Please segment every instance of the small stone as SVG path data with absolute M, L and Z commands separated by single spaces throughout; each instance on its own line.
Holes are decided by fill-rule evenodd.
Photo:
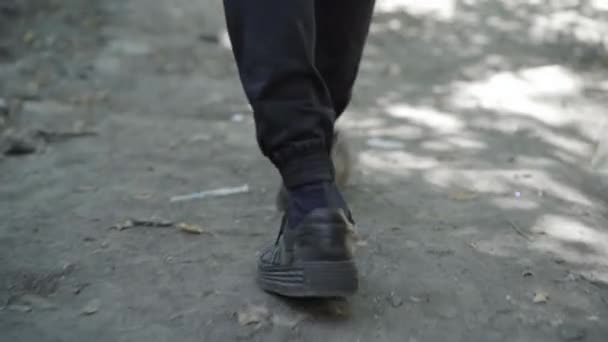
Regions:
M 548 299 L 549 301 L 549 296 L 546 292 L 540 291 L 539 291 L 535 293 L 532 300 L 534 304 L 542 304 L 547 303 Z
M 392 292 L 388 295 L 387 300 L 392 307 L 395 308 L 401 307 L 403 305 L 404 301 L 402 297 L 398 295 L 393 292 Z
M 561 258 L 555 258 L 554 261 L 556 264 L 560 264 L 560 265 L 565 263 L 565 259 Z
M 586 337 L 586 331 L 582 328 L 568 324 L 566 324 L 561 327 L 560 326 L 559 332 L 560 336 L 563 340 L 570 341 L 580 341 L 585 339 Z
M 8 156 L 21 156 L 29 154 L 36 152 L 37 148 L 36 144 L 34 140 L 26 136 L 22 135 L 23 136 L 12 136 L 7 138 L 7 144 L 4 150 L 4 154 Z
M 98 312 L 100 308 L 102 302 L 98 299 L 93 299 L 86 304 L 81 311 L 82 316 L 83 315 L 92 315 Z

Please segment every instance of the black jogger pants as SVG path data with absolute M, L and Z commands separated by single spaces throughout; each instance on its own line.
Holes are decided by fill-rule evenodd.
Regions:
M 315 182 L 333 180 L 334 174 L 330 156 L 334 124 L 349 103 L 352 89 L 358 70 L 363 48 L 368 32 L 375 0 L 224 0 L 224 4 L 228 30 L 243 87 L 254 112 L 258 142 L 262 151 L 279 170 L 287 188 Z

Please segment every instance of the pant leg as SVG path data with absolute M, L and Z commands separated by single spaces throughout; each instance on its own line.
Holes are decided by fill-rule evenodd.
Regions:
M 316 55 L 316 65 L 328 88 L 334 109 L 338 117 L 343 113 L 351 99 L 352 89 L 358 72 L 363 50 L 368 33 L 375 1 L 371 0 L 315 0 L 316 6 L 316 22 L 317 32 Z
M 315 0 L 224 0 L 224 5 L 228 29 L 242 84 L 254 111 L 257 136 L 261 151 L 278 167 L 287 188 L 319 181 L 332 181 L 334 176 L 333 166 L 329 155 L 336 116 L 327 87 L 315 64 L 316 33 Z

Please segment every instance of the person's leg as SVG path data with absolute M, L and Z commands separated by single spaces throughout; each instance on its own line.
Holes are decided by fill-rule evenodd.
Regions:
M 265 0 L 261 1 L 241 0 L 224 0 L 229 33 L 243 86 L 254 111 L 259 144 L 263 152 L 279 170 L 288 192 L 289 204 L 277 243 L 261 255 L 258 265 L 258 282 L 266 290 L 288 296 L 307 297 L 346 296 L 357 289 L 357 273 L 347 241 L 352 223 L 344 202 L 334 182 L 334 172 L 330 155 L 336 114 L 326 83 L 316 67 L 316 0 Z
M 343 113 L 351 99 L 352 89 L 358 72 L 363 50 L 368 34 L 375 1 L 371 0 L 315 0 L 316 6 L 316 19 L 317 37 L 315 54 L 316 58 L 315 64 L 328 88 L 333 107 L 337 117 Z
M 327 88 L 315 65 L 315 47 L 316 33 L 314 0 L 265 0 L 261 1 L 241 0 L 224 0 L 227 25 L 244 90 L 254 110 L 258 142 L 262 151 L 278 168 L 288 189 L 306 184 L 333 180 L 333 172 L 329 155 L 335 118 L 335 114 Z

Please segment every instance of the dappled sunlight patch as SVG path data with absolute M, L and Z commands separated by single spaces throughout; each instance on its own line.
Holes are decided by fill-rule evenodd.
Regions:
M 581 242 L 593 245 L 597 244 L 599 248 L 598 250 L 608 253 L 608 233 L 598 231 L 598 230 L 570 217 L 561 215 L 544 215 L 539 221 L 532 230 L 536 233 L 542 233 L 548 236 L 559 240 L 573 242 Z
M 557 180 L 551 175 L 546 172 L 539 172 L 533 177 L 535 178 L 526 181 L 522 181 L 522 186 L 526 185 L 530 188 L 534 188 L 535 190 L 540 191 L 544 194 L 549 194 L 568 202 L 588 206 L 593 206 L 594 201 L 584 194 L 581 190 L 563 182 Z
M 590 144 L 580 139 L 577 139 L 571 136 L 560 134 L 555 131 L 540 127 L 535 130 L 535 135 L 544 141 L 554 146 L 556 149 L 565 151 L 573 155 L 580 156 L 580 157 L 589 156 L 591 152 L 591 148 Z
M 480 150 L 486 148 L 487 144 L 482 141 L 478 139 L 474 139 L 463 136 L 451 136 L 445 138 L 445 141 L 455 147 L 462 149 L 469 149 Z
M 431 151 L 443 152 L 452 151 L 454 147 L 453 146 L 453 145 L 443 140 L 430 140 L 422 143 L 420 146 L 424 149 Z
M 514 180 L 512 174 L 503 170 L 466 170 L 439 168 L 434 168 L 425 172 L 423 176 L 428 183 L 441 188 L 450 189 L 455 187 L 462 188 L 482 194 L 489 194 L 501 197 L 493 202 L 499 207 L 506 209 L 534 209 L 542 197 L 549 195 L 567 202 L 587 206 L 592 206 L 594 202 L 580 190 L 566 183 L 557 180 L 545 172 L 537 172 L 528 178 Z
M 531 117 L 549 125 L 555 126 L 567 124 L 578 118 L 575 113 L 571 113 L 563 108 L 561 102 L 556 100 L 565 96 L 575 97 L 580 95 L 584 85 L 580 77 L 573 71 L 563 66 L 557 65 L 548 65 L 539 67 L 524 69 L 518 72 L 509 71 L 497 73 L 483 80 L 472 82 L 460 82 L 454 85 L 455 91 L 450 101 L 453 106 L 463 108 L 478 108 L 491 109 L 502 115 L 518 115 Z
M 398 139 L 405 140 L 419 139 L 427 136 L 424 129 L 420 127 L 409 125 L 391 125 L 387 127 L 377 128 L 373 128 L 366 131 L 366 135 L 370 137 L 377 137 L 394 138 Z
M 441 136 L 441 137 L 429 140 L 422 142 L 421 147 L 427 150 L 432 151 L 444 152 L 458 150 L 458 151 L 467 150 L 481 150 L 486 148 L 487 146 L 484 142 L 474 139 L 463 136 Z
M 466 188 L 471 191 L 483 193 L 501 194 L 512 193 L 515 191 L 512 185 L 507 182 L 505 175 L 495 171 L 473 170 L 461 170 L 450 168 L 448 168 L 430 170 L 424 174 L 424 178 L 431 184 L 443 188 L 454 188 L 452 187 Z
M 435 109 L 428 107 L 417 107 L 404 104 L 393 104 L 385 107 L 384 109 L 389 116 L 399 119 L 405 119 L 411 122 L 411 123 L 421 125 L 435 132 L 448 133 L 453 132 L 457 132 L 465 128 L 465 123 L 453 114 L 449 113 L 441 112 Z
M 539 209 L 540 206 L 537 200 L 532 198 L 519 198 L 514 196 L 512 197 L 507 197 L 495 198 L 491 200 L 492 204 L 501 209 L 508 210 L 514 210 L 512 209 L 521 210 L 532 210 Z
M 376 128 L 385 126 L 385 120 L 378 118 L 374 117 L 366 118 L 358 118 L 354 119 L 349 117 L 348 115 L 343 118 L 342 117 L 338 126 L 343 127 L 349 130 L 368 129 Z
M 550 214 L 542 216 L 532 228 L 533 232 L 545 236 L 541 240 L 535 243 L 535 248 L 548 252 L 554 253 L 571 262 L 585 264 L 598 264 L 604 266 L 608 266 L 608 233 L 580 221 L 572 217 L 561 215 Z
M 428 157 L 419 156 L 403 151 L 389 151 L 365 150 L 359 154 L 359 164 L 362 169 L 366 169 L 384 172 L 398 176 L 407 177 L 410 173 L 411 170 L 416 170 L 427 169 L 435 167 L 439 164 L 436 159 Z
M 376 0 L 376 11 L 382 13 L 390 12 L 405 11 L 413 15 L 426 15 L 441 20 L 448 20 L 453 18 L 456 13 L 456 0 L 436 0 L 430 1 L 408 0 Z
M 586 16 L 576 9 L 569 9 L 554 12 L 543 15 L 536 15 L 533 20 L 530 30 L 530 35 L 533 39 L 542 41 L 551 38 L 555 40 L 565 36 L 571 36 L 577 40 L 584 43 L 593 44 L 602 43 L 608 33 L 608 23 L 599 19 L 591 18 Z
M 592 8 L 599 11 L 604 11 L 608 12 L 608 2 L 607 2 L 604 0 L 590 0 L 589 2 Z
M 549 145 L 553 148 L 548 150 L 544 157 L 539 155 L 527 156 L 526 153 L 531 151 L 519 151 L 517 158 L 521 161 L 525 159 L 528 166 L 545 166 L 552 163 L 549 158 L 558 159 L 572 163 L 580 163 L 582 159 L 588 159 L 593 152 L 593 148 L 589 134 L 578 128 L 578 134 L 574 133 L 567 134 L 558 129 L 551 129 L 535 120 L 519 116 L 515 117 L 508 117 L 506 112 L 505 115 L 497 119 L 495 115 L 480 116 L 470 121 L 470 127 L 499 133 L 502 135 L 511 135 L 521 143 L 524 139 L 530 142 L 533 151 L 538 147 Z

